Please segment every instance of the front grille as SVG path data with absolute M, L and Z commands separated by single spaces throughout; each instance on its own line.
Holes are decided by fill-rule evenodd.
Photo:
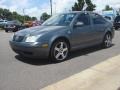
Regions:
M 13 40 L 13 41 L 18 42 L 22 42 L 24 38 L 24 36 L 18 36 L 14 35 Z

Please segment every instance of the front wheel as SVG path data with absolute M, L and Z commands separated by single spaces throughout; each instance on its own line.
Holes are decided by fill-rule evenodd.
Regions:
M 50 56 L 52 60 L 53 61 L 60 62 L 66 60 L 68 56 L 69 50 L 69 46 L 67 42 L 63 40 L 58 40 L 54 43 L 53 44 L 50 52 Z
M 5 32 L 8 33 L 8 30 L 5 29 Z
M 111 47 L 112 43 L 112 37 L 110 33 L 107 33 L 104 38 L 103 42 L 103 46 L 104 48 L 108 48 Z

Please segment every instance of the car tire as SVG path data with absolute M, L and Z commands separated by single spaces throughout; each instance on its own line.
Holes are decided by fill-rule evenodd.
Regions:
M 52 61 L 59 62 L 65 61 L 67 59 L 69 52 L 69 44 L 64 40 L 58 40 L 54 42 L 51 48 L 50 53 L 50 57 Z
M 18 30 L 18 28 L 16 28 L 12 30 L 14 31 L 12 32 L 17 32 Z
M 8 30 L 5 30 L 6 33 L 8 33 Z
M 115 30 L 118 30 L 120 28 L 116 27 L 115 26 Z
M 104 47 L 102 48 L 108 48 L 112 46 L 112 35 L 109 33 L 107 33 L 104 38 L 102 46 Z

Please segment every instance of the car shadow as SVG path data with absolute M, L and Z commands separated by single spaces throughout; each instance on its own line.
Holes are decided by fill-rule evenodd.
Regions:
M 77 51 L 72 51 L 69 55 L 68 60 L 69 60 L 76 57 L 82 56 L 85 55 L 83 56 L 88 56 L 89 53 L 93 53 L 97 51 L 105 49 L 106 48 L 102 48 L 99 44 L 99 46 L 95 46 L 87 48 L 81 49 L 75 50 Z M 111 47 L 115 45 L 113 43 L 113 45 Z
M 58 62 L 53 62 L 48 59 L 44 59 L 40 58 L 41 59 L 36 58 L 38 59 L 26 58 L 19 55 L 16 55 L 15 58 L 20 61 L 25 63 L 38 66 L 41 65 L 45 65 L 52 64 L 56 64 Z
M 20 55 L 16 55 L 15 58 L 20 61 L 28 64 L 38 66 L 43 65 L 56 64 L 59 62 L 54 62 L 49 59 L 34 59 L 21 57 Z M 65 61 L 68 61 L 76 57 L 83 56 L 83 55 L 88 56 L 89 53 L 93 53 L 100 50 L 101 50 L 105 49 L 100 47 L 102 46 L 93 46 L 95 47 L 91 47 L 83 49 L 82 49 L 75 51 L 70 52 L 70 53 L 67 60 Z M 112 47 L 115 45 L 113 44 L 111 47 Z

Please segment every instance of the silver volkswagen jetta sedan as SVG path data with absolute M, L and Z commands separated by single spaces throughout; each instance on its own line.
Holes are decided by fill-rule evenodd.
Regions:
M 113 25 L 101 16 L 98 14 L 92 12 L 82 11 L 80 12 L 76 12 L 64 13 L 53 16 L 45 22 L 40 26 L 30 28 L 19 31 L 15 33 L 12 39 L 11 41 L 10 39 L 10 45 L 13 50 L 14 51 L 20 55 L 22 56 L 34 58 L 39 58 L 37 57 L 43 58 L 50 57 L 51 59 L 52 60 L 57 61 L 61 61 L 66 60 L 70 51 L 87 47 L 95 45 L 101 45 L 105 48 L 107 48 L 111 46 L 112 44 L 112 40 L 114 36 L 114 34 Z

